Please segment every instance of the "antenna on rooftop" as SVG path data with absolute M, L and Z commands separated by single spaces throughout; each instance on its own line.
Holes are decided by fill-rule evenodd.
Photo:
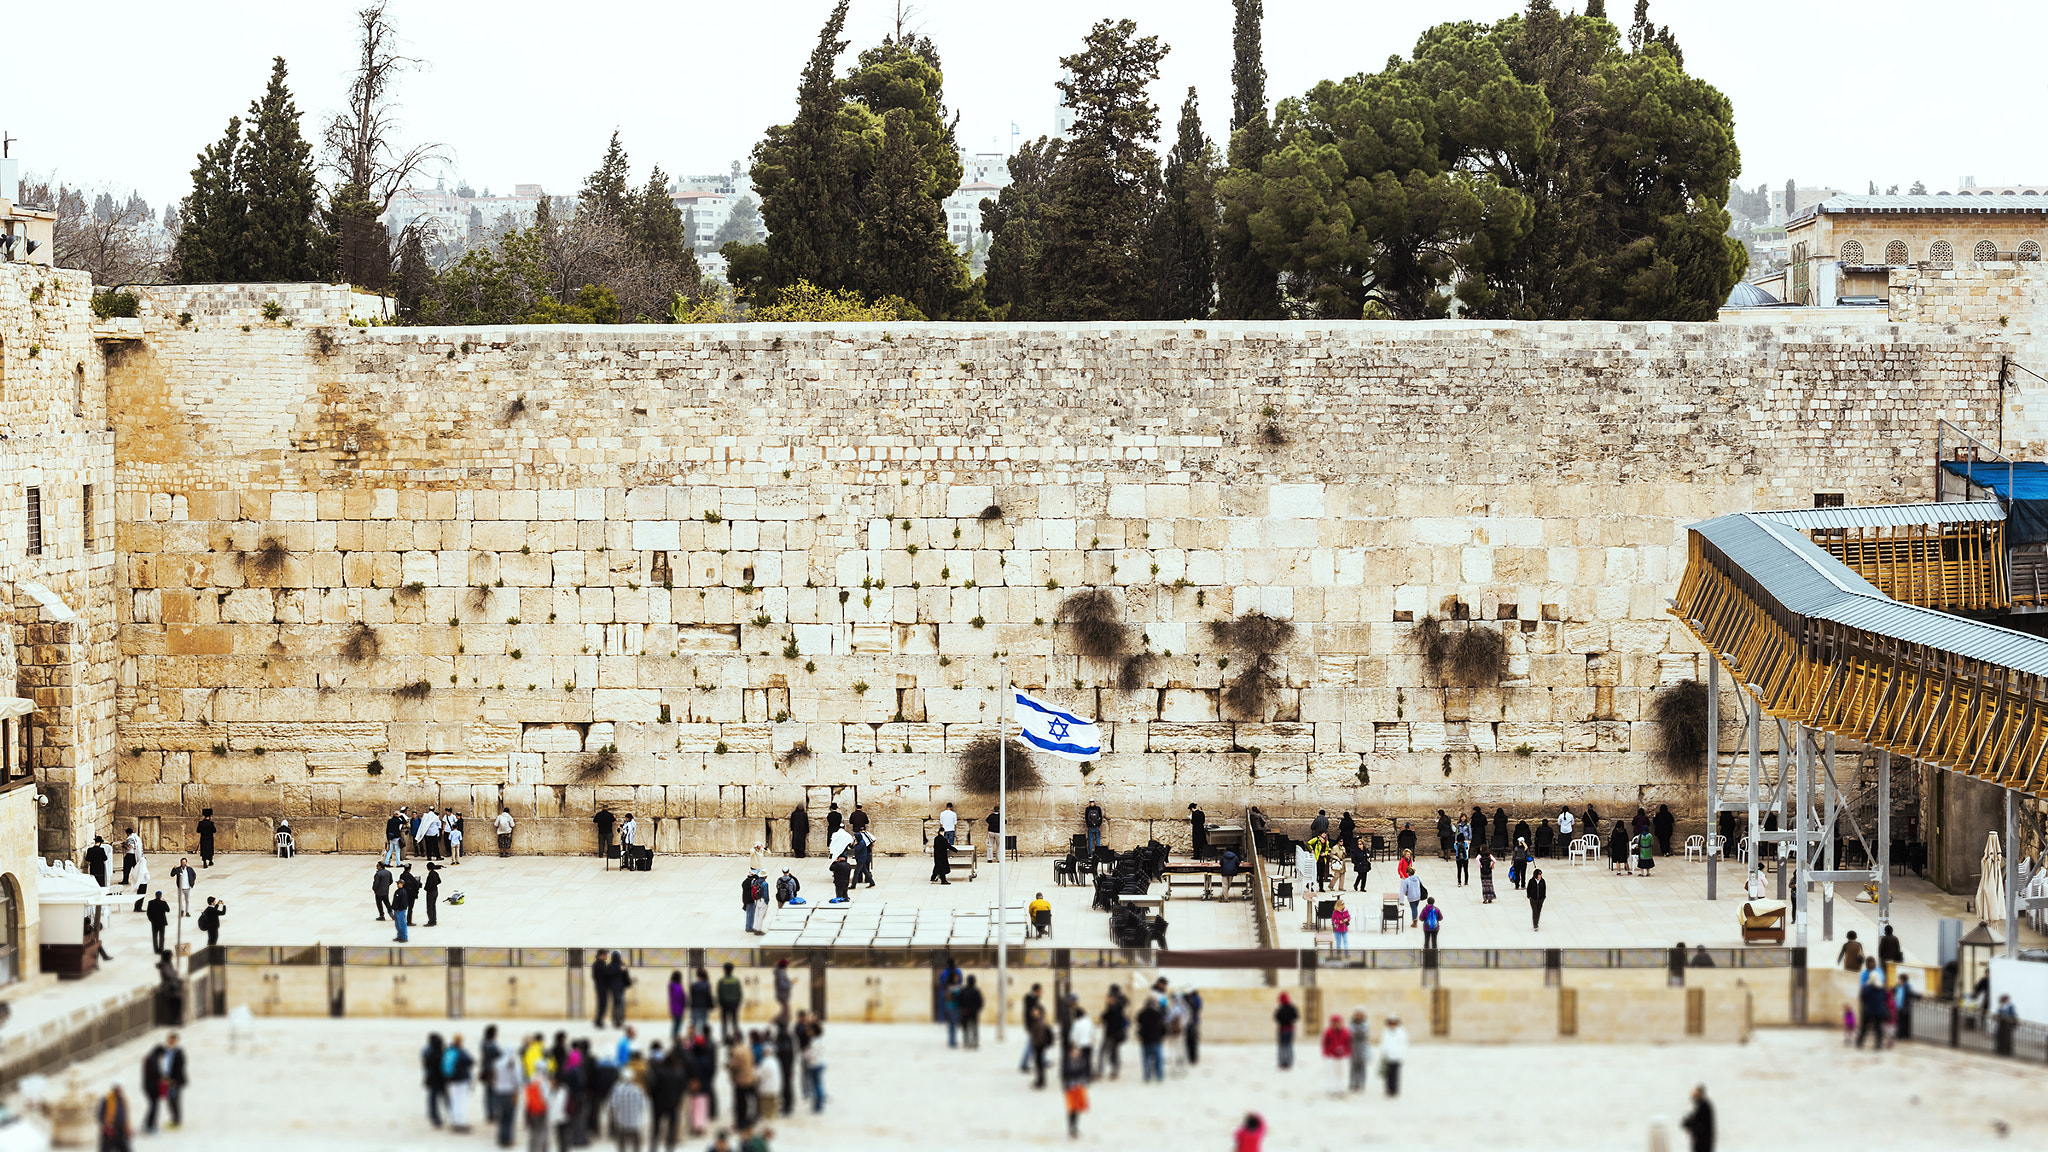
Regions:
M 20 139 L 7 134 L 4 129 L 0 129 L 0 159 L 4 159 L 8 157 L 9 153 L 9 147 L 14 140 Z

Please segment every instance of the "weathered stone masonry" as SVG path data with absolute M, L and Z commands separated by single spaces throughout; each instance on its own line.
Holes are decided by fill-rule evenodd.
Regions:
M 1046 762 L 1047 788 L 1013 801 L 1026 848 L 1063 843 L 1088 795 L 1103 799 L 1119 843 L 1184 816 L 1186 806 L 1416 816 L 1483 803 L 1529 817 L 1562 804 L 1701 806 L 1696 777 L 1651 764 L 1646 706 L 1657 687 L 1701 672 L 1663 610 L 1682 565 L 1682 524 L 1730 510 L 1810 504 L 1813 491 L 1845 491 L 1851 503 L 1928 499 L 1933 423 L 1995 421 L 1999 348 L 1931 327 L 1798 328 L 1661 324 L 1256 324 L 537 329 L 350 329 L 344 294 L 294 288 L 275 321 L 261 315 L 265 291 L 155 293 L 145 341 L 108 362 L 117 433 L 121 656 L 118 814 L 182 849 L 202 807 L 216 807 L 242 848 L 267 844 L 270 820 L 289 815 L 304 848 L 373 849 L 392 805 L 450 803 L 479 818 L 509 805 L 527 852 L 584 848 L 595 804 L 636 811 L 665 851 L 742 849 L 797 803 L 858 798 L 879 815 L 884 850 L 918 851 L 920 822 L 954 799 L 972 817 L 989 805 L 957 790 L 956 751 L 988 730 L 999 652 L 1016 682 L 1109 722 L 1112 750 L 1088 769 Z M 1217 693 L 1236 673 L 1202 625 L 1257 608 L 1296 623 L 1277 699 L 1258 717 L 1228 715 Z M 1159 656 L 1138 690 L 1117 690 L 1115 669 L 1076 658 L 1056 616 L 1063 597 L 1090 585 L 1115 588 L 1125 618 Z M 1507 634 L 1503 682 L 1446 687 L 1424 668 L 1413 623 L 1430 614 Z M 592 781 L 592 755 L 609 746 L 618 764 Z

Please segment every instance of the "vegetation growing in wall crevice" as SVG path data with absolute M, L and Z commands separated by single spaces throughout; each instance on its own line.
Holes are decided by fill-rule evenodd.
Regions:
M 1418 648 L 1432 677 L 1440 681 L 1452 681 L 1464 686 L 1483 687 L 1497 682 L 1506 672 L 1507 645 L 1503 633 L 1491 627 L 1473 626 L 1457 630 L 1446 629 L 1441 618 L 1427 614 L 1416 626 Z
M 979 519 L 985 522 L 1002 520 L 1004 513 L 1000 505 L 996 504 L 990 504 L 983 509 L 979 515 Z
M 245 573 L 252 573 L 267 578 L 274 578 L 281 573 L 290 552 L 276 536 L 265 536 L 257 548 L 239 553 L 238 561 Z
M 375 629 L 365 623 L 357 622 L 351 626 L 338 651 L 342 657 L 352 663 L 360 663 L 379 656 L 379 637 Z
M 993 795 L 998 792 L 1000 770 L 1006 766 L 999 763 L 999 746 L 995 735 L 982 737 L 969 744 L 960 755 L 961 787 L 972 795 Z M 1028 751 L 1016 739 L 1007 742 L 1006 768 L 1007 786 L 1012 791 L 1034 789 L 1043 785 L 1038 770 Z
M 1118 677 L 1118 688 L 1129 692 L 1143 687 L 1149 674 L 1160 657 L 1149 651 L 1143 651 L 1126 656 L 1120 665 Z
M 465 596 L 465 602 L 468 609 L 473 615 L 480 615 L 485 611 L 488 605 L 491 589 L 489 585 L 484 583 L 478 583 L 471 586 Z
M 1105 663 L 1114 663 L 1123 659 L 1129 647 L 1128 629 L 1121 620 L 1115 596 L 1106 589 L 1096 588 L 1073 593 L 1063 600 L 1054 618 L 1069 625 L 1069 645 L 1075 653 L 1089 659 Z
M 578 779 L 589 780 L 607 776 L 618 768 L 622 762 L 622 758 L 615 744 L 607 744 L 588 754 L 578 764 L 577 773 Z
M 813 754 L 807 740 L 800 740 L 795 743 L 778 758 L 778 765 L 785 771 L 796 765 L 810 761 Z
M 1707 748 L 1708 722 L 1708 689 L 1698 679 L 1687 679 L 1660 690 L 1652 698 L 1648 712 L 1656 727 L 1650 754 L 1654 761 L 1668 768 L 1699 768 L 1704 765 Z
M 403 685 L 392 690 L 392 695 L 400 699 L 416 701 L 425 699 L 432 690 L 432 683 L 424 677 L 413 682 Z
M 523 395 L 513 397 L 507 404 L 503 414 L 503 423 L 508 426 L 527 411 L 527 405 Z
M 1277 665 L 1276 656 L 1293 638 L 1295 630 L 1292 622 L 1273 617 L 1259 610 L 1250 610 L 1233 620 L 1213 621 L 1208 624 L 1210 635 L 1218 644 L 1239 654 L 1245 668 L 1222 691 L 1222 701 L 1229 710 L 1242 717 L 1260 718 L 1277 693 L 1280 684 L 1272 674 Z

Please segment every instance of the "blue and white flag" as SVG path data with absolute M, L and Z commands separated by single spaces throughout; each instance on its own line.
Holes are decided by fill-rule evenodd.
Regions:
M 1022 739 L 1033 748 L 1067 759 L 1082 761 L 1098 758 L 1104 749 L 1099 725 L 1053 707 L 1013 688 L 1015 704 L 1014 718 L 1020 726 Z

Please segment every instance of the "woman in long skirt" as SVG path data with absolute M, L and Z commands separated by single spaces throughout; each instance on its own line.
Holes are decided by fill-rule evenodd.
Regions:
M 1629 860 L 1630 856 L 1631 838 L 1624 823 L 1617 820 L 1613 826 L 1608 843 L 1608 852 L 1610 859 L 1610 871 L 1630 872 Z
M 1494 859 L 1490 851 L 1482 852 L 1479 858 L 1479 867 L 1482 890 L 1483 904 L 1491 904 L 1496 899 L 1493 878 L 1493 867 Z

